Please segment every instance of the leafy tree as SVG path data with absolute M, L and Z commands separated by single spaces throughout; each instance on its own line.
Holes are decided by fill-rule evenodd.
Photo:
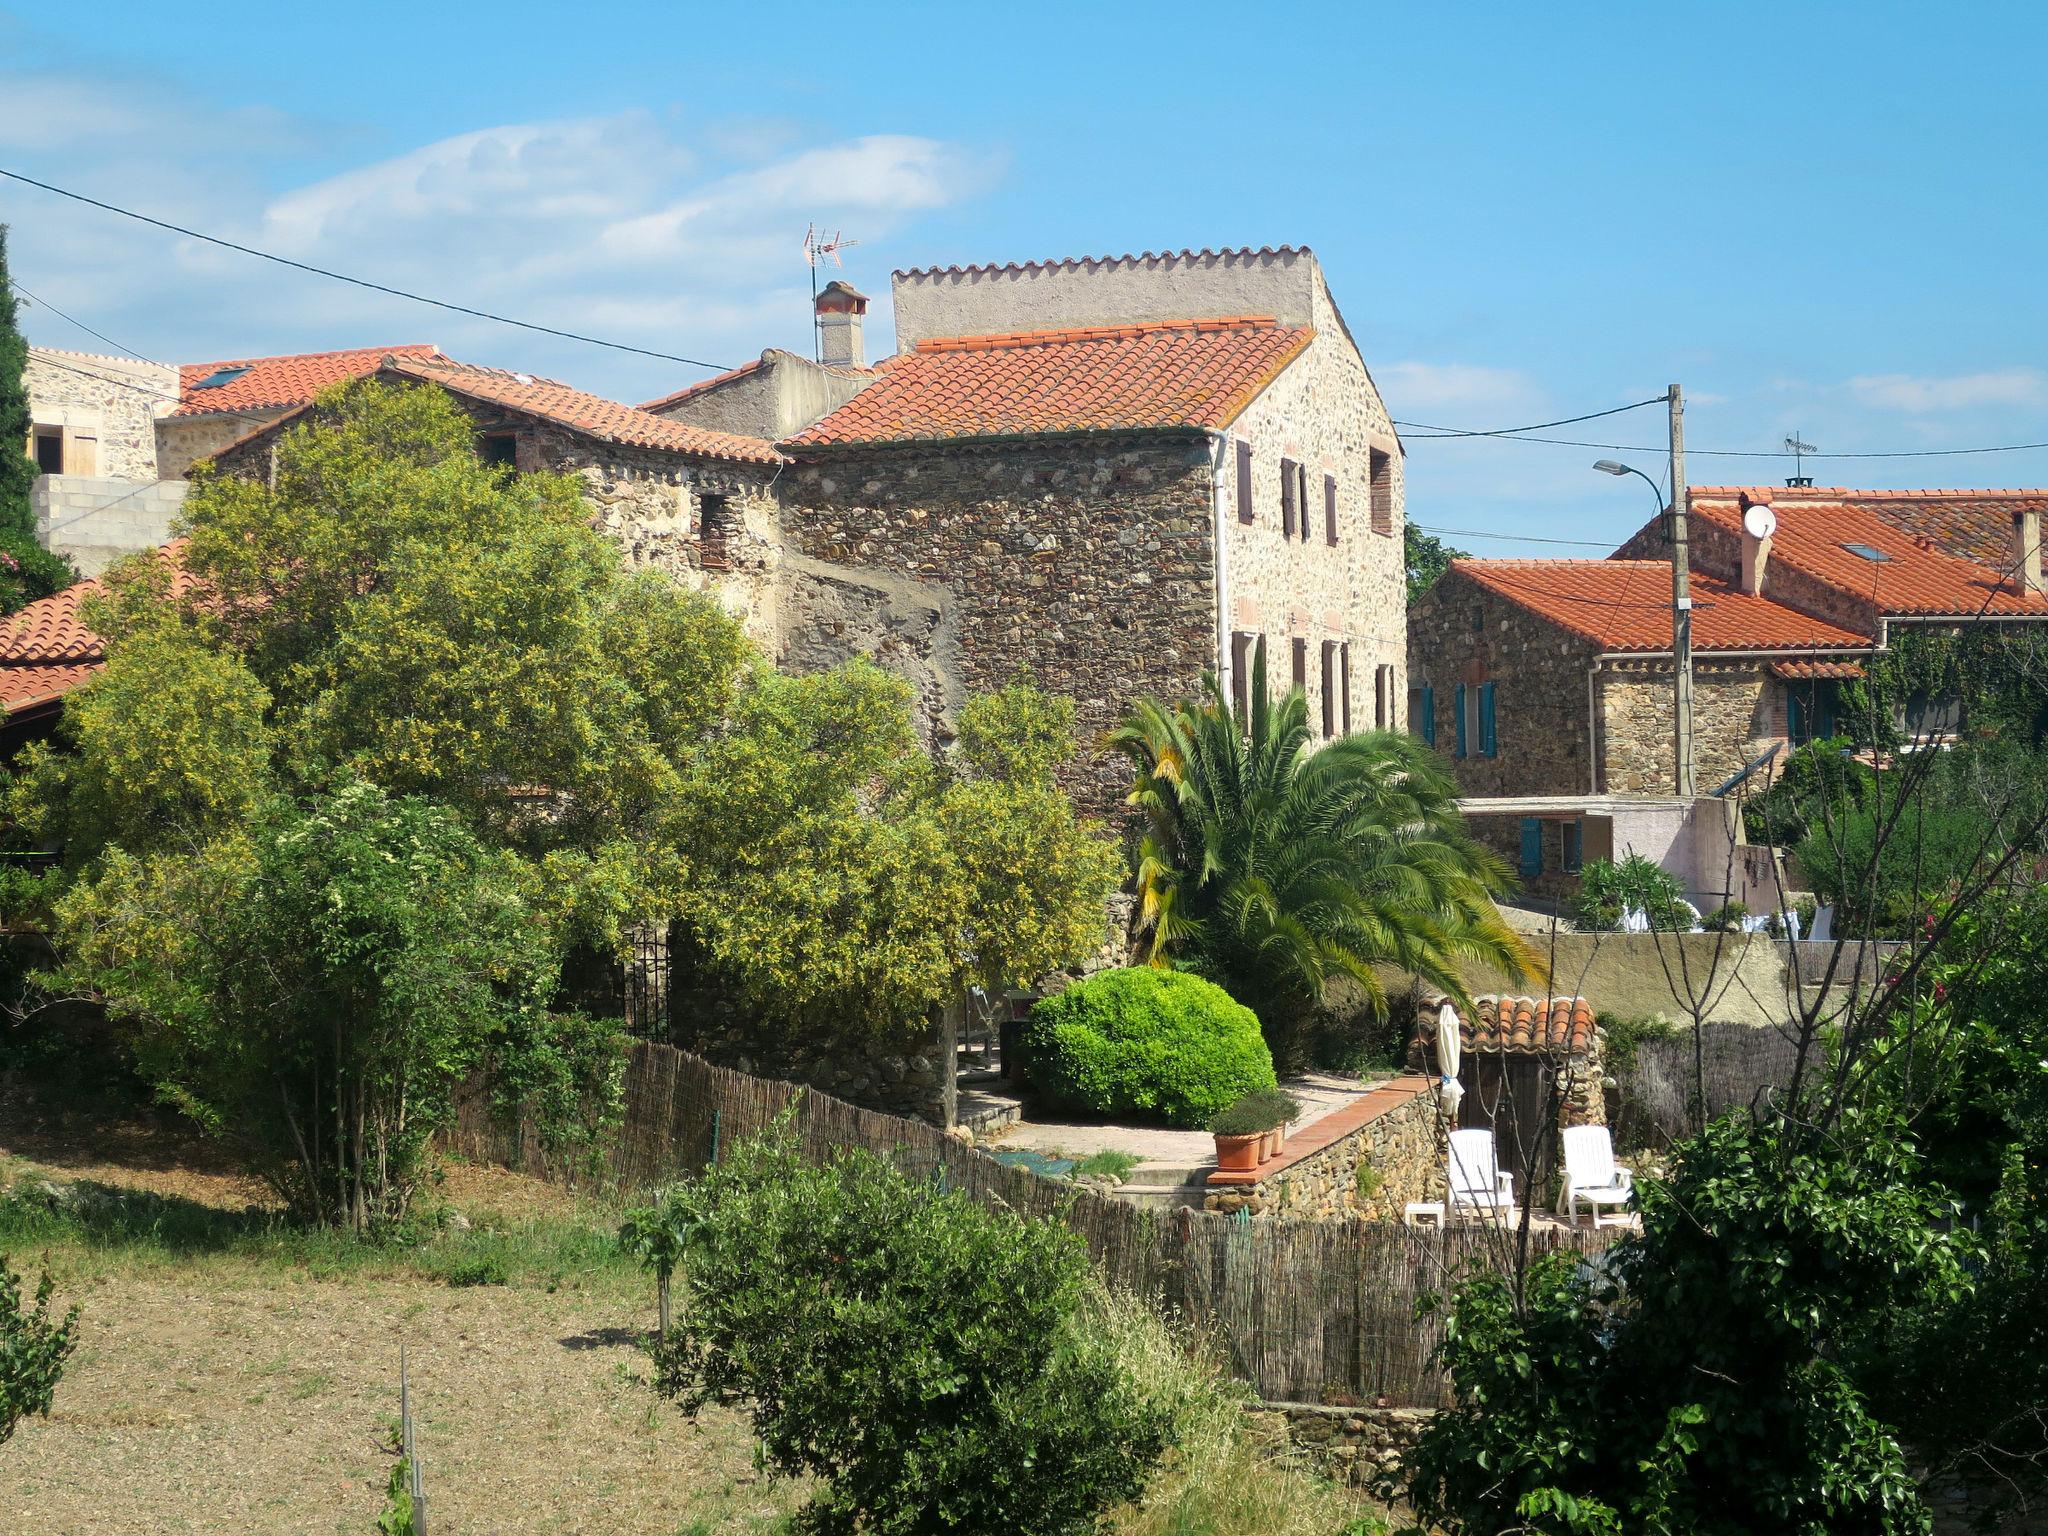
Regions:
M 852 1152 L 826 1168 L 804 1161 L 785 1132 L 737 1144 L 726 1160 L 680 1193 L 688 1234 L 679 1322 L 656 1352 L 657 1389 L 692 1413 L 709 1404 L 731 1404 L 751 1414 L 766 1463 L 779 1472 L 817 1477 L 821 1489 L 797 1521 L 806 1532 L 907 1536 L 944 1531 L 1016 1532 L 1021 1536 L 1075 1536 L 1098 1529 L 1107 1509 L 1138 1494 L 1169 1436 L 1171 1413 L 1146 1401 L 1109 1342 L 1082 1314 L 1093 1276 L 1082 1241 L 1058 1222 L 1024 1220 L 903 1175 L 868 1152 Z
M 671 1322 L 671 1284 L 686 1249 L 688 1234 L 686 1208 L 678 1185 L 659 1192 L 650 1205 L 629 1209 L 618 1233 L 622 1250 L 637 1259 L 655 1275 L 657 1288 L 658 1340 L 666 1342 Z
M 1642 914 L 1654 929 L 1663 932 L 1688 932 L 1695 914 L 1684 898 L 1684 888 L 1679 879 L 1643 855 L 1631 853 L 1619 861 L 1593 860 L 1584 865 L 1574 913 L 1581 926 L 1591 932 L 1619 931 L 1629 911 Z
M 41 1276 L 32 1307 L 22 1305 L 21 1280 L 0 1255 L 0 1445 L 11 1438 L 20 1420 L 31 1415 L 47 1415 L 67 1358 L 76 1347 L 77 1307 L 73 1307 L 62 1319 L 52 1320 L 49 1315 L 53 1283 L 48 1274 Z
M 1516 978 L 1530 972 L 1530 957 L 1495 909 L 1494 897 L 1512 888 L 1506 865 L 1467 834 L 1456 806 L 1456 784 L 1431 750 L 1405 733 L 1371 731 L 1312 746 L 1302 690 L 1269 700 L 1263 643 L 1254 651 L 1249 722 L 1240 726 L 1213 675 L 1206 678 L 1207 699 L 1173 705 L 1145 699 L 1111 740 L 1137 767 L 1130 802 L 1146 819 L 1136 857 L 1138 920 L 1150 963 L 1183 965 L 1217 981 L 1257 1013 L 1282 1061 L 1299 1021 L 1338 975 L 1354 979 L 1379 1014 L 1387 1007 L 1378 965 L 1400 966 L 1456 998 L 1469 997 L 1459 968 L 1480 961 Z
M 0 612 L 13 612 L 30 601 L 68 587 L 78 578 L 68 562 L 44 549 L 36 538 L 30 490 L 39 472 L 28 451 L 33 422 L 26 387 L 27 343 L 18 326 L 17 304 L 7 265 L 7 227 L 0 224 Z
M 513 855 L 486 848 L 444 807 L 355 782 L 299 807 L 274 803 L 251 828 L 223 833 L 191 852 L 131 854 L 116 845 L 56 905 L 64 978 L 94 991 L 131 1026 L 139 1065 L 160 1095 L 237 1148 L 298 1217 L 366 1229 L 401 1217 L 420 1179 L 430 1137 L 453 1122 L 456 1092 L 477 1069 L 491 1066 L 500 1089 L 565 1137 L 581 1128 L 581 1098 L 611 1091 L 616 1052 L 602 1028 L 546 1010 L 559 968 L 558 943 L 527 900 L 528 872 Z
M 1409 522 L 1404 525 L 1404 544 L 1407 592 L 1406 603 L 1411 609 L 1421 598 L 1445 574 L 1454 559 L 1468 558 L 1468 552 L 1453 548 Z

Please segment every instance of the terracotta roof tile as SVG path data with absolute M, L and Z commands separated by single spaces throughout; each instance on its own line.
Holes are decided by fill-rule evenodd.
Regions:
M 333 384 L 374 372 L 386 356 L 432 358 L 441 355 L 431 343 L 390 346 L 231 360 L 180 366 L 180 403 L 167 414 L 174 417 L 204 415 L 302 405 Z M 242 375 L 211 389 L 194 390 L 198 382 L 225 369 L 246 369 Z
M 1461 1050 L 1475 1054 L 1578 1055 L 1588 1052 L 1599 1032 L 1591 1006 L 1585 998 L 1541 998 L 1485 995 L 1473 998 L 1477 1021 L 1459 1009 Z M 1419 1000 L 1410 1047 L 1410 1062 L 1435 1070 L 1435 1042 L 1440 1005 L 1447 1000 L 1439 996 Z
M 1781 679 L 1793 681 L 1824 680 L 1848 680 L 1862 678 L 1866 672 L 1861 664 L 1850 661 L 1816 661 L 1784 661 L 1771 664 L 1767 670 Z
M 1227 317 L 925 340 L 881 366 L 877 382 L 792 440 L 797 446 L 1225 426 L 1314 339 L 1312 328 L 1279 326 L 1270 316 Z
M 763 367 L 767 359 L 762 357 L 724 371 L 656 399 L 641 403 L 636 409 L 651 412 L 658 412 L 663 409 L 681 403 L 716 387 L 749 375 Z
M 103 640 L 82 621 L 81 608 L 85 602 L 105 589 L 96 577 L 29 604 L 15 614 L 0 618 L 0 715 L 17 715 L 54 701 L 90 679 L 105 663 Z M 176 540 L 159 550 L 161 557 L 176 562 L 184 541 Z M 184 586 L 183 571 L 175 572 L 174 587 Z
M 2048 509 L 2048 491 L 1857 491 L 1840 488 L 1697 487 L 1689 504 L 1696 516 L 1739 538 L 1743 497 L 1772 505 L 1778 519 L 1770 557 L 1853 599 L 1868 604 L 1874 595 L 1884 613 L 1915 616 L 2048 613 L 2048 595 L 2017 593 L 2001 572 L 2010 542 L 2010 510 L 2031 506 Z M 2001 536 L 1981 560 L 1953 552 L 1901 519 L 1911 517 L 1930 525 L 1953 520 L 1956 548 L 1980 547 L 1964 527 L 1997 518 Z M 1890 558 L 1874 564 L 1843 547 L 1864 543 Z
M 766 464 L 782 462 L 774 446 L 762 439 L 712 430 L 674 421 L 540 377 L 435 358 L 393 357 L 382 371 L 438 383 L 460 394 L 551 420 L 582 433 L 625 446 L 659 449 L 702 457 Z
M 1310 254 L 1307 247 L 1275 246 L 1150 251 L 1106 256 L 1091 256 L 1022 262 L 937 266 L 896 270 L 894 276 L 957 276 L 1112 266 L 1144 262 L 1246 259 L 1265 256 Z
M 1459 560 L 1452 562 L 1452 571 L 1609 651 L 1657 653 L 1670 650 L 1672 571 L 1669 560 Z M 1712 577 L 1695 574 L 1691 582 L 1694 604 L 1693 642 L 1697 651 L 1865 648 L 1869 638 L 1762 597 L 1751 597 Z

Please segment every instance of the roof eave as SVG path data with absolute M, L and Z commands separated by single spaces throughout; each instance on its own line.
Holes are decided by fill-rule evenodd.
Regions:
M 1197 424 L 1170 424 L 952 435 L 856 439 L 809 443 L 789 439 L 776 445 L 789 460 L 857 451 L 1013 444 L 1135 437 L 1184 437 L 1198 441 L 1223 428 Z

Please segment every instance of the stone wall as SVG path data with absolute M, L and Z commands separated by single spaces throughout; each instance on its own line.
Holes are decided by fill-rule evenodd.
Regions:
M 60 429 L 64 435 L 64 473 L 68 476 L 98 476 L 133 482 L 159 479 L 155 423 L 157 411 L 176 403 L 178 380 L 176 368 L 131 359 L 32 346 L 24 376 L 33 426 Z
M 1598 675 L 1603 790 L 1619 793 L 1674 794 L 1673 675 L 1669 662 L 1607 662 Z M 1693 698 L 1695 781 L 1700 792 L 1708 792 L 1733 775 L 1775 740 L 1785 739 L 1785 689 L 1759 662 L 1695 662 Z
M 164 479 L 183 477 L 194 464 L 216 456 L 224 449 L 288 414 L 289 407 L 275 407 L 231 413 L 160 418 L 156 424 L 156 448 L 159 472 Z
M 1392 1080 L 1360 1099 L 1290 1133 L 1283 1151 L 1251 1174 L 1213 1173 L 1204 1205 L 1210 1211 L 1324 1221 L 1358 1218 L 1400 1221 L 1407 1202 L 1443 1198 L 1443 1155 L 1435 1097 L 1422 1077 L 1410 1076 Z M 1360 1167 L 1371 1170 L 1364 1189 L 1360 1184 Z
M 1436 1410 L 1271 1402 L 1254 1405 L 1249 1411 L 1254 1424 L 1286 1438 L 1286 1442 L 1304 1452 L 1331 1478 L 1365 1487 L 1396 1472 L 1401 1456 L 1414 1446 L 1434 1416 Z
M 1140 694 L 1188 696 L 1214 661 L 1215 609 L 1210 459 L 1202 438 L 1147 436 L 1002 445 L 882 448 L 819 455 L 782 472 L 783 524 L 789 555 L 809 562 L 793 584 L 845 572 L 849 581 L 874 583 L 883 577 L 916 584 L 901 594 L 911 607 L 931 601 L 924 708 L 1025 677 L 1076 700 L 1080 740 L 1092 744 Z M 1115 815 L 1128 785 L 1128 766 L 1109 753 L 1092 750 L 1070 776 L 1069 785 L 1088 814 Z M 837 636 L 792 636 L 812 665 L 876 647 L 876 628 L 850 621 Z M 937 740 L 950 739 L 950 719 L 928 721 Z
M 648 405 L 653 414 L 706 428 L 779 442 L 797 434 L 873 382 L 874 375 L 865 369 L 830 367 L 780 349 L 768 349 L 755 364 L 736 370 L 680 397 Z
M 64 475 L 44 475 L 31 484 L 31 500 L 39 543 L 71 560 L 83 577 L 95 577 L 124 556 L 161 545 L 171 537 L 171 522 L 181 512 L 189 483 L 184 481 L 130 480 Z
M 1597 647 L 1453 571 L 1441 578 L 1407 615 L 1409 686 L 1432 688 L 1436 748 L 1452 761 L 1462 795 L 1575 795 L 1589 792 L 1587 674 Z M 1457 686 L 1475 687 L 1495 681 L 1497 756 L 1480 756 L 1477 735 L 1468 732 L 1468 755 L 1457 759 Z M 1420 723 L 1411 721 L 1409 728 L 1421 734 Z

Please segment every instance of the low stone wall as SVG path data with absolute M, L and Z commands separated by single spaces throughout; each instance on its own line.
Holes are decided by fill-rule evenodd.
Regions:
M 1408 1202 L 1442 1198 L 1443 1153 L 1435 1100 L 1424 1077 L 1408 1075 L 1394 1078 L 1359 1099 L 1291 1134 L 1282 1152 L 1250 1172 L 1218 1172 L 1210 1174 L 1205 1209 L 1328 1221 L 1358 1218 L 1399 1221 Z M 1361 1188 L 1361 1167 L 1370 1171 Z
M 1401 1455 L 1412 1448 L 1435 1413 L 1432 1409 L 1328 1406 L 1317 1404 L 1276 1402 L 1259 1404 L 1250 1411 L 1254 1420 L 1286 1434 L 1288 1441 L 1308 1454 L 1329 1476 L 1365 1487 L 1396 1470 Z

